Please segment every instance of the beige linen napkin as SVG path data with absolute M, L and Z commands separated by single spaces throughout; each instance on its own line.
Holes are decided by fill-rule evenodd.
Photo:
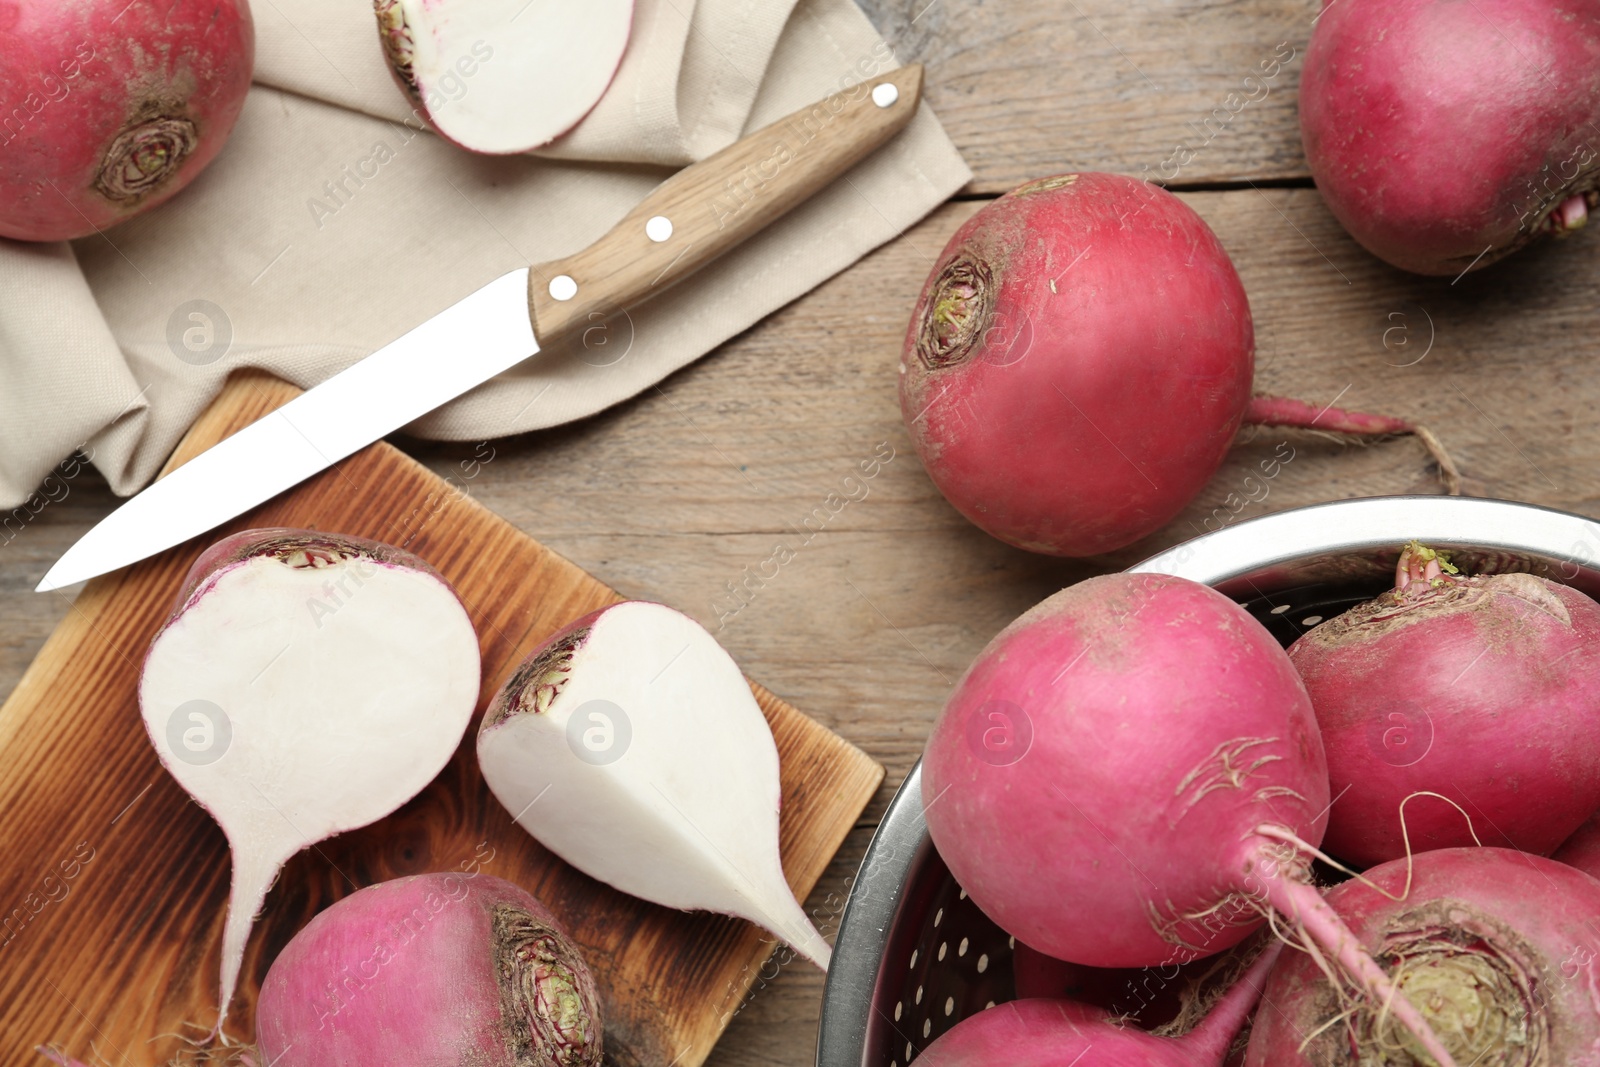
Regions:
M 257 0 L 257 81 L 225 152 L 188 189 L 157 211 L 67 247 L 0 242 L 0 508 L 17 507 L 63 457 L 81 446 L 119 494 L 146 483 L 232 370 L 262 367 L 301 386 L 311 386 L 508 270 L 570 254 L 596 239 L 677 165 L 708 155 L 742 134 L 898 62 L 851 0 L 639 0 L 629 49 L 606 97 L 575 131 L 536 156 L 478 157 L 404 124 L 411 111 L 388 76 L 366 0 Z M 961 186 L 970 173 L 926 106 L 904 133 L 841 180 L 729 256 L 634 312 L 595 344 L 548 351 L 408 427 L 425 437 L 471 441 L 546 427 L 593 414 L 648 387 L 896 236 Z

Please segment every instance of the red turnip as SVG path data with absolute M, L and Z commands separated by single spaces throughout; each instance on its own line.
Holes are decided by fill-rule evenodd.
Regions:
M 634 0 L 426 0 L 374 0 L 381 43 L 394 77 L 418 111 L 441 135 L 469 150 L 498 154 L 520 152 L 544 145 L 576 125 L 604 95 L 629 43 Z
M 1544 234 L 1560 235 L 1584 224 L 1600 174 L 1600 2 L 1587 0 L 1339 0 L 1324 4 L 1307 51 L 1299 98 L 1302 136 L 1311 172 L 1332 213 L 1365 248 L 1397 267 L 1424 274 L 1456 276 L 1496 261 Z
M 957 230 L 931 272 L 910 322 L 900 365 L 901 412 L 915 447 L 937 488 L 963 515 L 995 537 L 1020 548 L 1063 556 L 1097 555 L 1131 544 L 1174 518 L 1215 473 L 1244 421 L 1366 434 L 1412 433 L 1411 424 L 1273 398 L 1250 399 L 1254 357 L 1253 327 L 1246 294 L 1224 248 L 1204 221 L 1177 197 L 1153 185 L 1123 176 L 1083 172 L 1028 183 L 987 205 Z M 1456 492 L 1455 472 L 1444 457 L 1440 471 Z
M 926 816 L 935 846 L 971 899 L 1006 931 L 1054 957 L 1095 966 L 1124 967 L 1183 962 L 1236 945 L 1273 908 L 1380 1000 L 1392 992 L 1382 971 L 1357 949 L 1311 883 L 1304 850 L 1322 839 L 1329 796 L 1326 767 L 1309 698 L 1283 649 L 1243 608 L 1209 587 L 1167 575 L 1122 573 L 1093 578 L 1063 590 L 1023 615 L 992 640 L 956 687 L 929 740 L 922 773 Z M 1414 1010 L 1396 1005 L 1405 1020 L 1426 1032 Z
M 367 886 L 316 915 L 276 957 L 262 986 L 257 1013 L 257 1038 L 264 1061 L 272 1067 L 456 1067 L 597 1067 L 603 1058 L 600 998 L 582 954 L 548 910 L 533 896 L 511 883 L 487 875 L 427 874 Z
M 1306 683 L 1323 737 L 1334 801 L 1324 848 L 1361 867 L 1405 855 L 1400 806 L 1412 794 L 1430 791 L 1447 799 L 1420 796 L 1405 804 L 1404 820 L 1413 852 L 1483 843 L 1547 854 L 1600 806 L 1600 640 L 1600 604 L 1574 589 L 1525 573 L 1460 576 L 1446 559 L 1416 543 L 1401 551 L 1395 589 L 1313 628 L 1290 647 L 1290 658 Z
M 737 664 L 707 631 L 688 616 L 660 604 L 632 601 L 613 605 L 572 622 L 528 656 L 492 700 L 481 724 L 477 743 L 480 766 L 492 793 L 530 834 L 577 869 L 626 893 L 672 908 L 712 910 L 761 924 L 825 970 L 832 952 L 795 897 L 783 870 L 779 838 L 780 757 L 768 722 Z
M 304 530 L 250 530 L 219 542 L 196 562 L 184 583 L 177 611 L 156 636 L 146 657 L 139 689 L 141 711 L 151 740 L 168 771 L 220 823 L 233 853 L 233 879 L 222 943 L 219 1030 L 227 1012 L 253 920 L 284 861 L 309 844 L 377 820 L 398 808 L 434 778 L 454 753 L 473 714 L 481 678 L 478 645 L 471 622 L 451 587 L 434 569 L 408 552 L 367 540 Z
M 1552 859 L 1576 868 L 1600 879 L 1600 814 L 1590 817 L 1579 829 L 1566 839 L 1552 855 Z
M 1600 1012 L 1594 994 L 1600 983 L 1600 942 L 1594 919 L 1600 912 L 1600 881 L 1551 860 L 1497 848 L 1467 848 L 1417 854 L 1413 873 L 1402 859 L 1365 872 L 1379 890 L 1355 880 L 1340 884 L 1327 898 L 1365 948 L 1386 965 L 1399 989 L 1421 1010 L 1459 1065 L 1478 1067 L 1594 1067 L 1600 1063 Z M 1252 1032 L 1246 1062 L 1249 1067 L 1430 1067 L 1430 1061 L 1378 1006 L 1355 1002 L 1333 986 L 1309 957 L 1286 952 L 1270 976 Z
M 1021 1000 L 1009 1002 L 973 1015 L 939 1038 L 916 1058 L 917 1067 L 1172 1067 L 1219 1067 L 1257 999 L 1282 946 L 1271 942 L 1197 1026 L 1181 1037 L 1156 1036 L 1121 1024 L 1105 1010 L 1068 1000 Z
M 161 4 L 109 0 L 22 0 L 0 6 L 0 29 L 6 40 L 0 55 L 0 237 L 41 241 L 75 238 L 104 229 L 162 203 L 194 179 L 221 149 L 242 107 L 253 67 L 254 35 L 247 0 L 165 0 Z

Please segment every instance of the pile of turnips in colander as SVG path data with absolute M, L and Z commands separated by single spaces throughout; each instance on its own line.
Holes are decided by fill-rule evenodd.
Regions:
M 1221 592 L 1176 576 L 1124 573 L 1094 578 L 1063 590 L 1021 616 L 989 643 L 958 684 L 928 742 L 921 788 L 935 847 L 975 904 L 1017 940 L 1017 1000 L 977 1013 L 934 1041 L 915 1061 L 922 1067 L 1035 1067 L 1381 1065 L 1385 1067 L 1586 1067 L 1600 1064 L 1600 821 L 1600 604 L 1572 588 L 1526 573 L 1467 575 L 1442 554 L 1415 542 L 1399 549 L 1394 588 L 1312 628 L 1285 650 L 1263 625 Z M 1145 1010 L 1164 985 L 1167 1011 Z M 1133 980 L 1105 969 L 1152 968 Z M 1184 984 L 1196 970 L 1211 974 L 1210 983 Z

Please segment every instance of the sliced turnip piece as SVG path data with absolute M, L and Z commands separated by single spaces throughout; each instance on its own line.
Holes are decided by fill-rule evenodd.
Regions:
M 604 95 L 626 49 L 632 22 L 633 0 L 446 0 L 374 0 L 381 42 L 395 79 L 438 133 L 468 150 L 494 154 L 521 153 L 546 144 L 575 126 Z
M 304 530 L 250 530 L 220 542 L 198 559 L 184 583 L 178 609 L 155 638 L 145 662 L 139 693 L 142 716 L 162 762 L 184 788 L 217 819 L 234 855 L 232 886 L 223 939 L 218 1029 L 226 1017 L 252 922 L 282 864 L 305 846 L 375 821 L 399 808 L 436 776 L 456 751 L 473 713 L 480 684 L 479 650 L 473 626 L 448 582 L 411 553 L 368 540 Z
M 751 920 L 779 936 L 823 969 L 832 951 L 807 917 L 785 880 L 779 850 L 780 763 L 774 738 L 745 678 L 727 652 L 693 619 L 657 603 L 625 602 L 586 616 L 555 635 L 520 666 L 490 704 L 477 738 L 480 764 L 491 790 L 525 830 L 574 867 L 624 892 L 671 908 L 708 910 Z

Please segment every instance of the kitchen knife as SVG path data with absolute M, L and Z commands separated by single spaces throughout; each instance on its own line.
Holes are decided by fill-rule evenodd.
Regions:
M 834 180 L 904 127 L 915 113 L 924 77 L 921 65 L 911 65 L 868 79 L 774 123 L 666 179 L 599 241 L 570 257 L 517 270 L 498 278 L 397 339 L 202 453 L 125 502 L 82 537 L 46 574 L 36 591 L 50 591 L 129 565 L 221 525 L 524 360 L 562 335 L 651 298 L 766 226 Z

